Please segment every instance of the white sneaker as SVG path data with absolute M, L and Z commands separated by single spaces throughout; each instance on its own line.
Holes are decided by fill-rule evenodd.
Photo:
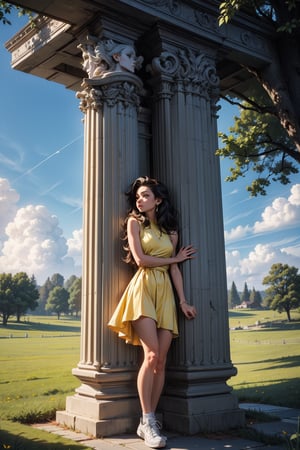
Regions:
M 166 442 L 167 440 L 167 436 L 166 436 L 162 434 L 161 433 L 162 426 L 161 422 L 156 419 L 152 421 L 151 420 L 151 425 L 156 431 L 158 435 L 162 437 Z
M 166 440 L 161 436 L 159 431 L 159 427 L 156 423 L 156 421 L 153 421 L 149 423 L 143 423 L 141 418 L 137 431 L 137 435 L 143 439 L 144 439 L 144 443 L 149 447 L 154 448 L 162 448 L 166 446 Z

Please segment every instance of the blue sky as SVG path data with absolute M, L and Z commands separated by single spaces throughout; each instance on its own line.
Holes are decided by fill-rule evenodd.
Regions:
M 66 90 L 62 85 L 10 69 L 10 55 L 3 44 L 18 31 L 26 21 L 13 16 L 13 26 L 0 26 L 0 75 L 1 79 L 0 126 L 0 272 L 16 272 L 25 270 L 29 275 L 34 274 L 39 284 L 43 284 L 47 277 L 58 271 L 67 279 L 72 274 L 81 275 L 82 202 L 83 142 L 82 115 L 75 92 Z M 250 198 L 246 192 L 247 178 L 233 183 L 222 182 L 224 223 L 228 288 L 234 280 L 239 290 L 243 290 L 245 281 L 250 289 L 262 290 L 262 280 L 274 262 L 279 262 L 300 267 L 300 175 L 295 175 L 288 186 L 273 184 L 265 197 Z M 222 103 L 218 125 L 220 131 L 227 131 L 238 109 Z M 228 174 L 229 162 L 224 159 L 221 163 L 221 175 L 223 181 Z

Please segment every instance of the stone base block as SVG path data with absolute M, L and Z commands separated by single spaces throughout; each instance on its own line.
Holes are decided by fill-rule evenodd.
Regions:
M 101 437 L 115 435 L 120 433 L 135 432 L 139 421 L 140 413 L 139 399 L 134 398 L 107 400 L 98 400 L 93 398 L 83 397 L 79 395 L 67 397 L 66 404 L 66 411 L 58 411 L 56 415 L 56 420 L 59 424 L 83 433 L 97 437 Z
M 60 425 L 65 426 L 74 430 L 93 437 L 100 438 L 119 434 L 135 432 L 137 428 L 139 420 L 139 416 L 131 417 L 127 417 L 104 420 L 95 420 L 90 418 L 72 414 L 65 411 L 57 411 L 56 416 L 56 420 Z
M 193 435 L 202 432 L 207 432 L 222 431 L 245 426 L 245 416 L 244 411 L 238 408 L 236 398 L 230 394 L 227 395 L 191 398 L 177 398 L 163 397 L 161 404 L 163 412 L 163 420 L 165 428 L 182 434 Z

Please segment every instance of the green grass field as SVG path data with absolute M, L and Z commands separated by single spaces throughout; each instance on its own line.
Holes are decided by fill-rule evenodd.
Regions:
M 7 327 L 0 326 L 0 355 L 1 366 L 0 389 L 0 401 L 3 406 L 0 412 L 0 418 L 5 419 L 22 417 L 22 421 L 26 422 L 26 414 L 30 422 L 30 415 L 41 415 L 59 408 L 64 408 L 66 395 L 72 394 L 79 382 L 71 373 L 72 368 L 76 367 L 79 359 L 80 331 L 80 321 L 68 319 L 57 320 L 53 317 L 32 317 L 29 322 L 19 324 L 10 322 Z
M 23 435 L 21 448 L 33 450 L 69 448 L 84 449 L 80 444 L 67 443 L 64 439 L 20 424 L 43 422 L 54 418 L 56 410 L 65 408 L 65 400 L 68 395 L 72 395 L 79 382 L 70 372 L 79 362 L 80 339 L 80 320 L 64 317 L 58 320 L 54 317 L 38 317 L 32 316 L 22 323 L 11 322 L 5 327 L 0 325 L 0 400 L 1 404 L 0 417 L 0 449 L 3 444 L 18 448 L 15 443 L 16 436 Z M 228 383 L 232 386 L 240 401 L 252 401 L 300 408 L 300 383 L 299 379 L 300 353 L 300 313 L 292 312 L 292 323 L 287 323 L 285 315 L 269 311 L 232 310 L 229 314 L 232 363 L 238 368 L 238 375 L 230 379 Z M 37 442 L 37 447 L 33 446 L 32 442 Z M 27 447 L 25 441 L 31 442 Z
M 63 317 L 59 321 L 54 317 L 37 317 L 33 316 L 25 322 L 18 324 L 10 321 L 6 327 L 0 325 L 0 361 L 1 365 L 0 376 L 0 448 L 6 448 L 2 445 L 10 445 L 12 449 L 37 450 L 84 449 L 84 446 L 70 442 L 60 437 L 14 422 L 15 421 L 26 423 L 45 422 L 54 418 L 56 409 L 65 409 L 65 400 L 67 395 L 72 395 L 79 382 L 71 373 L 72 368 L 76 367 L 79 359 L 80 333 L 80 321 Z
M 264 403 L 268 403 L 290 407 L 300 407 L 300 313 L 292 312 L 292 323 L 287 323 L 285 315 L 270 311 L 232 310 L 230 314 L 230 333 L 232 362 L 238 368 L 238 374 L 229 381 L 241 401 Z

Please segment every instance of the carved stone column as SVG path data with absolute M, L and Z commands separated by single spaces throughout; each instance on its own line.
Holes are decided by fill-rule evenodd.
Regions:
M 203 52 L 196 52 L 185 50 L 164 52 L 158 57 L 153 59 L 149 70 L 152 76 L 151 82 L 154 92 L 153 127 L 153 160 L 154 174 L 167 183 L 176 198 L 181 217 L 182 245 L 191 243 L 198 248 L 198 257 L 194 260 L 183 264 L 184 285 L 187 299 L 197 307 L 198 315 L 194 321 L 186 321 L 179 311 L 180 338 L 173 343 L 170 357 L 164 395 L 161 402 L 164 422 L 167 427 L 183 433 L 192 434 L 205 430 L 220 430 L 238 426 L 243 423 L 243 413 L 239 410 L 237 401 L 226 381 L 237 372 L 230 359 L 225 260 L 219 162 L 215 154 L 217 147 L 217 126 L 216 105 L 219 80 L 217 75 L 213 58 Z
M 137 353 L 135 348 L 126 344 L 107 328 L 107 323 L 130 277 L 126 265 L 122 262 L 121 221 L 125 213 L 125 201 L 124 194 L 130 181 L 139 175 L 138 128 L 138 115 L 139 98 L 142 91 L 142 82 L 135 74 L 127 72 L 114 72 L 100 79 L 89 79 L 84 81 L 83 90 L 77 95 L 81 100 L 81 108 L 85 114 L 84 127 L 85 138 L 84 185 L 84 217 L 82 310 L 81 351 L 80 361 L 77 368 L 73 369 L 73 374 L 79 378 L 81 385 L 76 391 L 75 395 L 67 398 L 66 411 L 56 413 L 58 422 L 95 436 L 106 436 L 135 429 L 140 409 L 136 389 Z

